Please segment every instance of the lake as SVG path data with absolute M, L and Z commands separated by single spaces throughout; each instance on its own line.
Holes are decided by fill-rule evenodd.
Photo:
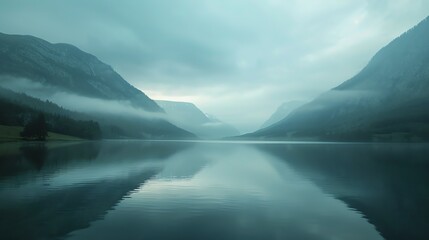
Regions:
M 125 141 L 24 143 L 0 143 L 0 239 L 188 239 L 265 239 L 319 239 L 369 240 L 374 239 L 429 239 L 429 144 L 342 144 L 338 143 L 222 142 Z

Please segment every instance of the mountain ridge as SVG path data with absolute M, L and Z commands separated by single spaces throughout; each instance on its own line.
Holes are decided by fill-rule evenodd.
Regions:
M 169 121 L 178 126 L 202 138 L 209 139 L 217 139 L 237 135 L 239 134 L 239 131 L 232 126 L 228 124 L 221 121 L 215 117 L 211 115 L 205 113 L 198 108 L 194 103 L 188 102 L 171 101 L 161 100 L 155 100 L 165 111 L 167 115 Z
M 283 102 L 273 113 L 260 127 L 260 129 L 262 129 L 270 126 L 280 121 L 288 115 L 294 110 L 300 106 L 304 104 L 304 102 L 300 101 L 290 101 L 286 102 Z
M 411 29 L 393 40 L 374 55 L 366 66 L 355 76 L 319 96 L 312 101 L 304 105 L 273 126 L 242 136 L 246 138 L 303 139 L 318 140 L 377 141 L 420 141 L 429 139 L 429 98 L 427 94 L 429 90 L 429 45 L 427 41 L 429 37 L 429 16 Z
M 124 79 L 110 66 L 102 62 L 95 56 L 81 50 L 75 46 L 63 43 L 53 44 L 37 37 L 26 35 L 11 35 L 0 33 L 0 85 L 10 90 L 40 99 L 47 99 L 51 101 L 76 112 L 80 112 L 101 123 L 104 137 L 111 138 L 175 139 L 194 138 L 194 135 L 172 124 L 163 118 L 164 110 L 141 91 L 133 86 Z M 42 94 L 32 94 L 32 84 L 43 89 Z M 93 105 L 89 104 L 85 105 L 85 101 L 92 101 Z M 17 82 L 23 82 L 24 88 Z M 68 102 L 66 107 L 64 104 L 63 100 Z M 107 105 L 115 102 L 115 106 Z M 84 107 L 88 107 L 83 111 Z
M 52 43 L 36 37 L 28 35 L 11 35 L 0 33 L 0 73 L 3 75 L 8 75 L 27 78 L 44 84 L 48 84 L 57 87 L 85 96 L 105 99 L 124 100 L 128 100 L 136 106 L 144 109 L 148 111 L 158 111 L 163 112 L 161 108 L 141 91 L 134 87 L 125 80 L 110 66 L 101 61 L 95 56 L 89 53 L 85 52 L 70 44 L 62 43 Z

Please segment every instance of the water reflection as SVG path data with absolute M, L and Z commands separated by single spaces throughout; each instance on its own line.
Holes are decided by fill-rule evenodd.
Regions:
M 429 200 L 429 145 L 425 144 L 331 144 L 327 145 L 311 144 L 295 144 L 291 145 L 257 145 L 258 148 L 284 160 L 292 168 L 302 176 L 309 179 L 325 192 L 331 194 L 336 198 L 341 200 L 351 208 L 361 212 L 377 229 L 385 239 L 429 239 L 429 208 L 427 204 Z
M 36 169 L 41 170 L 44 164 L 47 154 L 47 149 L 45 145 L 46 144 L 35 144 L 33 145 L 25 145 L 20 147 L 20 150 L 25 158 L 34 165 Z
M 170 145 L 166 146 L 154 146 L 150 143 L 136 142 L 119 143 L 109 142 L 102 143 L 96 142 L 86 142 L 88 143 L 56 144 L 31 143 L 27 144 L 8 144 L 3 149 L 1 157 L 1 164 L 2 174 L 0 180 L 0 225 L 1 239 L 55 239 L 77 229 L 88 227 L 91 222 L 101 218 L 119 202 L 155 174 L 159 171 L 158 160 L 162 160 L 180 150 L 183 146 Z
M 428 148 L 422 145 L 389 145 L 247 144 L 125 141 L 107 141 L 68 144 L 24 145 L 16 144 L 0 145 L 0 229 L 2 239 L 54 239 L 58 238 L 85 239 L 304 239 L 427 239 L 428 210 L 424 203 L 428 201 L 428 163 L 426 159 Z

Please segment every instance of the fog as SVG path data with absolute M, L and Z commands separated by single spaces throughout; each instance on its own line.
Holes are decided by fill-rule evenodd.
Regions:
M 208 138 L 219 138 L 229 136 L 238 135 L 239 133 L 229 129 L 223 122 L 202 122 L 197 116 L 193 116 L 191 112 L 184 112 L 178 115 L 173 114 L 167 114 L 163 112 L 149 112 L 137 107 L 134 107 L 132 103 L 128 101 L 110 100 L 89 97 L 75 94 L 60 88 L 23 78 L 19 78 L 10 76 L 0 76 L 0 87 L 8 89 L 18 93 L 24 93 L 27 95 L 44 101 L 48 100 L 66 109 L 77 112 L 83 113 L 97 120 L 102 116 L 118 116 L 132 119 L 165 120 L 181 128 L 191 132 L 201 137 Z
M 370 90 L 341 90 L 333 89 L 322 94 L 313 101 L 309 102 L 298 108 L 290 112 L 288 116 L 292 118 L 295 113 L 302 114 L 309 114 L 309 116 L 313 116 L 317 117 L 320 112 L 343 106 L 347 106 L 337 114 L 342 114 L 342 111 L 347 111 L 349 106 L 361 107 L 366 109 L 369 111 L 375 106 L 382 104 L 383 98 L 385 95 L 383 92 Z M 349 109 L 352 111 L 355 109 L 351 108 Z
M 22 93 L 43 100 L 48 100 L 66 109 L 78 112 L 94 114 L 110 114 L 133 117 L 139 117 L 147 119 L 162 119 L 167 120 L 167 117 L 165 113 L 161 113 L 149 112 L 139 108 L 133 107 L 129 101 L 120 101 L 92 98 L 74 94 L 52 86 L 42 84 L 28 79 L 20 78 L 15 78 L 7 76 L 2 76 L 0 79 L 0 87 L 6 88 L 15 92 Z
M 281 103 L 294 100 L 308 101 L 351 77 L 362 69 L 379 49 L 429 15 L 429 1 L 385 0 L 376 1 L 368 0 L 283 0 L 192 0 L 172 1 L 166 0 L 126 1 L 61 1 L 51 0 L 41 1 L 3 0 L 0 9 L 0 32 L 12 34 L 31 34 L 54 43 L 59 42 L 70 43 L 96 56 L 110 65 L 127 80 L 154 99 L 188 101 L 197 104 L 205 112 L 209 112 L 245 132 L 253 131 L 267 119 Z

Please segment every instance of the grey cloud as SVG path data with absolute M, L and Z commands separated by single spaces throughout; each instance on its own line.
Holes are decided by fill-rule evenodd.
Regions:
M 54 0 L 40 1 L 3 0 L 0 9 L 0 31 L 8 33 L 31 34 L 53 42 L 65 42 L 73 44 L 95 55 L 112 66 L 126 79 L 154 98 L 164 98 L 191 101 L 197 104 L 203 109 L 236 126 L 243 132 L 254 130 L 284 101 L 297 100 L 308 100 L 333 87 L 357 73 L 381 47 L 429 15 L 429 1 L 423 0 L 374 1 L 370 0 L 318 0 L 314 1 L 290 0 L 194 0 L 96 1 L 77 0 L 73 1 L 58 1 Z

